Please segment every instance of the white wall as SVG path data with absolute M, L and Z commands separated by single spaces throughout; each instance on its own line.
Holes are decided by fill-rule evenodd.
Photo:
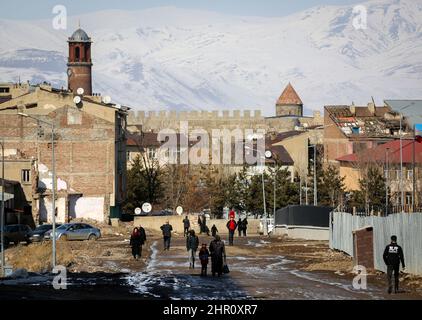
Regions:
M 274 235 L 286 235 L 290 238 L 294 239 L 315 240 L 324 240 L 328 241 L 330 233 L 328 228 L 318 227 L 296 226 L 277 226 L 274 230 Z
M 96 220 L 102 222 L 104 221 L 104 197 L 78 197 L 78 198 L 70 196 L 69 199 L 69 211 L 68 213 L 70 218 L 80 218 L 91 219 Z M 51 199 L 46 197 L 42 197 L 39 202 L 40 206 L 39 208 L 40 220 L 44 222 L 52 223 L 52 206 Z M 56 219 L 57 223 L 66 223 L 66 202 L 64 197 L 59 197 L 56 201 L 57 214 Z

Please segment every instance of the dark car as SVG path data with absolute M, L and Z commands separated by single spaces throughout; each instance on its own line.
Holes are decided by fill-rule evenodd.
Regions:
M 6 225 L 4 228 L 4 243 L 5 247 L 8 247 L 10 243 L 18 244 L 22 242 L 30 243 L 29 236 L 31 229 L 29 226 L 20 224 L 16 224 L 12 225 Z
M 47 231 L 52 230 L 52 224 L 42 224 L 44 225 L 40 225 L 35 229 L 29 233 L 29 240 L 32 242 L 39 242 L 44 240 L 44 236 Z M 61 224 L 56 224 L 56 227 L 59 227 L 60 225 Z

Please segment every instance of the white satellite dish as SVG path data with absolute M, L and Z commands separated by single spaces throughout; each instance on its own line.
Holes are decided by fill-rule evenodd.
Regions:
M 75 96 L 73 100 L 75 104 L 79 104 L 81 101 L 81 97 L 79 96 Z
M 266 150 L 265 153 L 265 157 L 268 158 L 268 159 L 272 157 L 272 152 L 270 150 Z
M 143 204 L 142 207 L 142 211 L 147 213 L 151 212 L 152 208 L 152 205 L 149 203 L 147 202 Z
M 121 105 L 120 104 L 116 104 L 115 107 L 115 108 L 120 109 L 121 109 Z
M 103 99 L 103 103 L 108 104 L 111 102 L 111 97 L 109 96 L 104 96 Z
M 176 209 L 176 213 L 179 215 L 181 215 L 183 212 L 183 208 L 180 206 L 179 205 Z
M 79 95 L 83 95 L 84 93 L 84 89 L 82 88 L 78 88 L 77 91 L 78 96 Z
M 137 215 L 141 214 L 142 211 L 141 208 L 137 207 L 136 209 L 135 207 L 134 213 Z

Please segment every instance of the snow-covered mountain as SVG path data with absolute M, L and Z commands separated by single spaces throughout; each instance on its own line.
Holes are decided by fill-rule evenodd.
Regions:
M 320 6 L 281 18 L 230 16 L 212 12 L 164 7 L 138 11 L 109 10 L 69 18 L 67 31 L 52 29 L 52 20 L 30 21 L 0 20 L 0 81 L 29 80 L 33 82 L 48 81 L 57 87 L 66 86 L 67 37 L 76 29 L 78 19 L 93 41 L 93 91 L 109 95 L 117 102 L 142 110 L 185 109 L 242 109 L 261 108 L 266 115 L 273 115 L 275 102 L 285 85 L 291 81 L 308 109 L 320 109 L 327 104 L 366 104 L 373 96 L 378 104 L 388 98 L 422 98 L 422 0 L 374 0 L 362 3 L 367 9 L 367 29 L 356 30 L 353 26 L 353 6 Z

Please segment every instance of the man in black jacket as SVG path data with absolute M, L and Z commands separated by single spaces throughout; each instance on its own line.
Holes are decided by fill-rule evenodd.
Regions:
M 139 226 L 139 230 L 140 240 L 140 249 L 139 256 L 143 255 L 142 254 L 142 246 L 145 244 L 146 240 L 146 234 L 145 229 L 141 226 Z
M 161 228 L 163 234 L 164 244 L 164 250 L 168 250 L 170 249 L 171 231 L 173 230 L 171 224 L 170 226 L 169 221 L 167 221 L 166 224 L 162 225 Z
M 394 293 L 398 293 L 399 289 L 399 273 L 400 263 L 402 264 L 402 268 L 405 269 L 404 257 L 402 248 L 397 244 L 397 238 L 394 234 L 391 238 L 391 243 L 385 248 L 383 256 L 384 261 L 387 266 L 388 289 L 388 293 L 391 294 L 393 285 L 392 278 L 394 272 Z
M 184 236 L 187 236 L 189 231 L 190 226 L 190 222 L 188 217 L 187 215 L 183 221 L 184 227 Z

